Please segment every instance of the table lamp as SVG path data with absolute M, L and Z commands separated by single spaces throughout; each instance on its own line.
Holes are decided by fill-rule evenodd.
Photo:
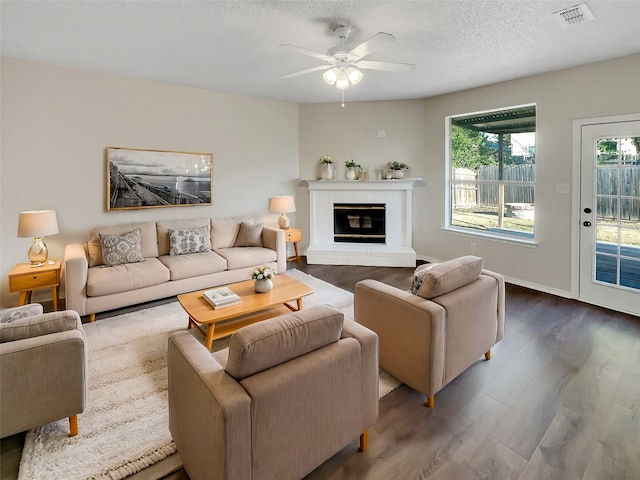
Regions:
M 285 229 L 289 228 L 290 224 L 290 220 L 286 215 L 286 213 L 294 212 L 296 211 L 295 204 L 293 196 L 276 196 L 271 198 L 270 203 L 270 207 L 269 209 L 271 213 L 282 213 L 278 220 L 278 224 L 281 229 Z
M 20 238 L 34 237 L 34 241 L 28 252 L 28 257 L 32 267 L 38 267 L 44 265 L 48 258 L 48 250 L 43 240 L 43 236 L 52 235 L 58 233 L 58 229 L 56 213 L 54 210 L 41 210 L 39 211 L 27 211 L 19 213 L 18 236 Z

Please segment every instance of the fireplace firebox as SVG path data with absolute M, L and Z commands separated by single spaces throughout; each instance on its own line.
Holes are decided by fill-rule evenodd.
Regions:
M 385 243 L 385 219 L 386 205 L 379 203 L 334 203 L 333 207 L 334 221 L 334 242 L 365 243 Z

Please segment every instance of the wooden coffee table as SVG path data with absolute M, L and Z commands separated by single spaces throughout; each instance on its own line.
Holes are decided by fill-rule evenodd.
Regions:
M 242 298 L 243 303 L 219 309 L 215 309 L 204 299 L 202 293 L 209 289 L 178 295 L 178 300 L 189 316 L 188 328 L 197 327 L 206 335 L 205 345 L 210 351 L 214 340 L 230 335 L 241 327 L 267 319 L 303 309 L 302 298 L 314 292 L 310 287 L 299 281 L 285 275 L 276 275 L 272 280 L 274 285 L 273 289 L 266 293 L 255 293 L 254 288 L 254 280 L 251 280 L 225 285 Z M 296 302 L 295 308 L 287 302 Z

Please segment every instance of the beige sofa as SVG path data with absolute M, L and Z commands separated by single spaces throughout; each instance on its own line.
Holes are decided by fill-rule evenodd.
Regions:
M 87 394 L 87 370 L 86 341 L 80 318 L 75 311 L 54 312 L 43 314 L 42 306 L 37 303 L 0 311 L 0 377 L 2 381 L 0 392 L 0 437 L 4 437 L 68 417 L 72 437 L 78 433 L 78 414 L 84 411 Z
M 240 329 L 231 337 L 229 348 L 212 354 L 188 332 L 177 332 L 169 338 L 168 365 L 169 427 L 185 469 L 192 480 L 278 479 L 285 480 L 301 479 L 329 458 L 360 436 L 360 450 L 366 450 L 366 431 L 375 424 L 378 414 L 378 338 L 373 332 L 349 320 L 333 307 L 322 305 L 268 320 Z
M 380 367 L 412 388 L 427 396 L 427 406 L 434 408 L 434 395 L 483 356 L 490 360 L 490 349 L 504 336 L 505 314 L 505 287 L 502 275 L 483 269 L 483 259 L 475 256 L 466 256 L 438 264 L 428 264 L 417 268 L 412 286 L 413 292 L 399 289 L 371 279 L 361 281 L 356 284 L 354 294 L 354 308 L 355 320 L 378 334 L 380 347 L 379 355 Z
M 286 271 L 286 244 L 283 230 L 262 225 L 254 222 L 252 217 L 232 217 L 220 219 L 210 218 L 186 219 L 157 222 L 144 222 L 94 228 L 87 243 L 66 245 L 63 272 L 65 283 L 66 308 L 77 311 L 81 315 L 90 315 L 92 321 L 96 313 L 188 292 L 249 279 L 249 271 L 257 265 L 268 265 L 278 273 Z M 105 265 L 117 252 L 111 251 L 103 258 L 103 246 L 107 248 L 109 237 L 123 240 L 123 249 L 128 247 L 126 241 L 130 237 L 139 240 L 139 246 L 132 241 L 132 250 L 127 252 L 123 263 L 109 266 Z M 208 234 L 199 236 L 199 240 L 206 240 L 206 245 L 197 244 L 201 251 L 181 254 L 176 234 L 208 228 Z M 135 260 L 128 264 L 127 259 Z

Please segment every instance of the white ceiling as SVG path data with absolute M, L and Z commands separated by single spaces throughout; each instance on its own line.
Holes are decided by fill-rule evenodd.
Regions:
M 607 1 L 593 0 L 586 1 L 596 19 L 573 27 L 561 27 L 551 13 L 579 4 L 580 0 L 308 1 L 1 1 L 1 51 L 3 56 L 167 82 L 300 103 L 338 102 L 341 91 L 324 83 L 321 72 L 284 80 L 279 76 L 320 65 L 324 62 L 277 47 L 285 42 L 323 53 L 340 42 L 331 31 L 340 24 L 349 23 L 352 28 L 351 43 L 358 44 L 381 31 L 393 34 L 397 41 L 371 54 L 367 60 L 415 63 L 415 70 L 406 74 L 365 70 L 363 82 L 345 91 L 346 102 L 422 98 L 640 52 L 640 0 Z

